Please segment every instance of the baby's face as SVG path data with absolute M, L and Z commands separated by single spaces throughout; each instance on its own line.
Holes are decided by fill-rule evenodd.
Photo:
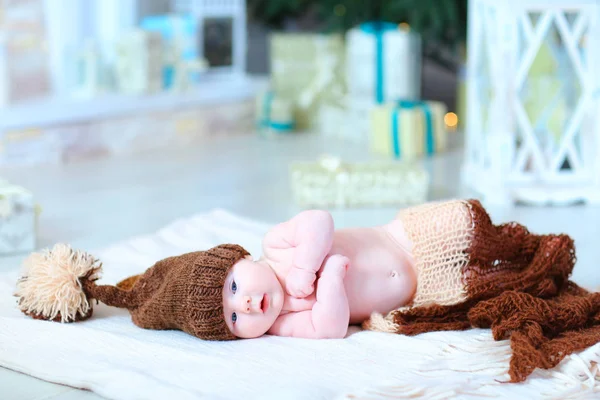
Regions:
M 284 300 L 284 292 L 274 272 L 266 263 L 245 258 L 237 262 L 229 272 L 225 280 L 223 290 L 223 304 L 225 319 L 230 331 L 236 336 L 242 338 L 256 338 L 266 333 L 280 314 Z

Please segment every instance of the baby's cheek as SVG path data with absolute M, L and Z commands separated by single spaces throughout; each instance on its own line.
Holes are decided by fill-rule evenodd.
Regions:
M 272 324 L 267 319 L 263 317 L 257 318 L 251 316 L 245 315 L 245 319 L 240 317 L 236 323 L 234 334 L 239 337 L 244 338 L 256 338 L 261 336 L 266 333 Z

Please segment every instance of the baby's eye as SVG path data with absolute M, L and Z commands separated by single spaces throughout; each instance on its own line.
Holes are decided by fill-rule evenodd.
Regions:
M 232 321 L 234 324 L 237 320 L 237 315 L 234 311 L 232 314 Z
M 237 289 L 237 285 L 235 281 L 233 281 L 232 284 L 231 288 L 233 293 L 235 293 Z

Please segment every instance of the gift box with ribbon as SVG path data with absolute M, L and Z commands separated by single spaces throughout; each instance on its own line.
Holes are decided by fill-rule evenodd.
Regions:
M 325 104 L 336 104 L 340 102 L 346 93 L 346 85 L 343 72 L 345 63 L 345 44 L 343 36 L 336 34 L 276 33 L 270 37 L 271 57 L 271 81 L 273 90 L 280 96 L 294 103 L 294 120 L 298 130 L 312 129 L 318 126 L 319 112 L 321 106 Z
M 257 96 L 256 104 L 257 129 L 260 134 L 273 134 L 288 133 L 293 131 L 295 127 L 293 115 L 293 102 L 282 98 L 271 91 L 267 91 Z
M 32 193 L 25 189 L 5 181 L 0 181 L 0 254 L 14 254 L 28 252 L 34 250 L 36 243 L 36 229 L 37 219 L 40 209 L 34 202 Z
M 184 60 L 191 63 L 199 58 L 197 42 L 198 32 L 198 24 L 194 16 L 190 15 L 158 15 L 144 18 L 141 23 L 140 27 L 147 31 L 160 33 L 164 42 L 163 67 L 163 82 L 164 88 L 169 88 L 174 84 L 176 71 L 176 66 L 180 60 Z M 190 78 L 197 81 L 198 76 Z
M 397 24 L 382 22 L 368 22 L 360 25 L 350 30 L 347 35 L 347 74 L 348 90 L 352 97 L 369 98 L 373 103 L 381 104 L 398 99 L 416 100 L 420 98 L 421 70 L 421 41 L 419 35 L 399 28 Z
M 447 133 L 444 119 L 447 109 L 444 103 L 431 101 L 414 101 L 405 100 L 374 107 L 371 113 L 370 148 L 375 153 L 388 155 L 398 158 L 408 159 L 436 153 L 445 150 L 447 145 Z

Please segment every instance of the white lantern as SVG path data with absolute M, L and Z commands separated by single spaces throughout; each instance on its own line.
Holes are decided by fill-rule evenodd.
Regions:
M 470 0 L 468 28 L 468 110 L 466 130 L 466 148 L 463 180 L 488 200 L 505 203 L 524 202 L 532 204 L 565 204 L 582 201 L 600 205 L 600 131 L 598 101 L 600 34 L 600 0 Z

